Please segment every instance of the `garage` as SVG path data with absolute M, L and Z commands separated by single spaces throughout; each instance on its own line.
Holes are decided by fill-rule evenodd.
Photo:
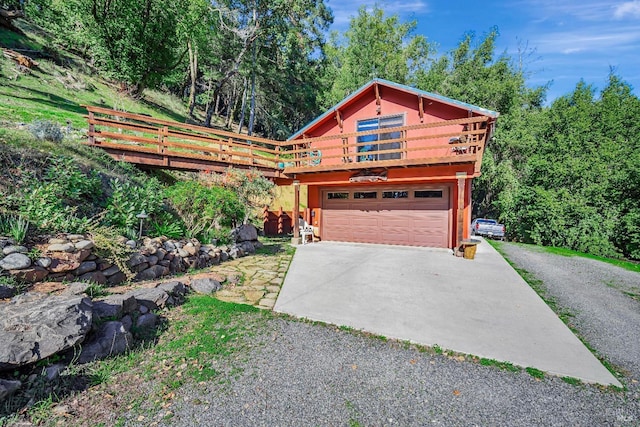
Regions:
M 451 220 L 450 191 L 449 186 L 383 186 L 370 187 L 330 188 L 322 190 L 323 207 L 321 232 L 323 240 L 352 242 L 435 247 L 450 247 Z

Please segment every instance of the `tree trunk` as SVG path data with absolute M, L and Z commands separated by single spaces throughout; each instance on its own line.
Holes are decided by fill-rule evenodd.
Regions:
M 193 112 L 195 107 L 196 87 L 198 68 L 198 56 L 197 45 L 193 46 L 190 39 L 188 42 L 189 65 L 190 71 L 190 90 L 188 104 L 188 113 L 189 117 L 193 117 Z
M 238 82 L 234 81 L 233 89 L 229 101 L 226 118 L 226 128 L 230 129 L 232 122 L 234 116 L 237 108 L 237 83 Z
M 241 110 L 237 133 L 241 133 L 241 131 L 244 119 L 245 114 L 246 98 L 246 90 L 247 92 L 246 84 L 246 80 L 245 80 L 243 85 L 244 87 L 242 97 L 242 101 Z
M 248 135 L 251 136 L 253 132 L 253 130 L 255 119 L 256 97 L 256 82 L 255 84 L 256 76 L 256 64 L 257 48 L 255 43 L 253 46 L 253 62 L 252 71 L 251 92 L 250 113 L 248 127 Z

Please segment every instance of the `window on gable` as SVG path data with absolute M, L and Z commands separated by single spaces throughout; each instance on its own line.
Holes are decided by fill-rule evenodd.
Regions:
M 399 140 L 402 136 L 402 132 L 397 131 L 385 133 L 359 136 L 357 141 L 360 145 L 358 147 L 358 153 L 362 153 L 357 158 L 359 162 L 365 161 L 401 159 L 403 154 L 399 151 L 388 153 L 382 153 L 379 151 L 390 150 L 397 150 L 402 148 L 402 141 L 395 141 L 384 143 L 385 140 Z M 404 125 L 404 115 L 396 115 L 394 116 L 380 117 L 371 119 L 361 120 L 357 122 L 357 131 L 360 132 L 381 129 L 399 127 Z

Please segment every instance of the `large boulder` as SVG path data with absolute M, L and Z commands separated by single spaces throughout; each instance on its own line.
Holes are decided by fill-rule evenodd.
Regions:
M 32 292 L 15 297 L 8 303 L 0 305 L 0 343 L 0 370 L 12 369 L 24 365 L 35 362 L 72 347 L 84 340 L 92 325 L 92 304 L 89 298 L 73 295 L 51 295 Z
M 191 289 L 197 293 L 202 294 L 210 294 L 219 290 L 223 287 L 220 282 L 211 278 L 200 278 L 198 279 L 192 279 L 190 285 Z
M 131 347 L 133 343 L 133 338 L 131 333 L 127 331 L 122 322 L 118 321 L 108 321 L 101 325 L 89 342 L 82 346 L 81 352 L 78 358 L 78 363 L 86 363 L 123 353 Z
M 235 242 L 253 241 L 258 239 L 258 232 L 256 227 L 251 224 L 243 224 L 232 231 L 232 237 Z

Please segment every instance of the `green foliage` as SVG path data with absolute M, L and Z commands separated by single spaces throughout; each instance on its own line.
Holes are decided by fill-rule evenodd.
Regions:
M 181 224 L 181 220 L 168 212 L 164 211 L 158 215 L 157 219 L 151 222 L 150 235 L 154 237 L 164 236 L 170 238 L 179 238 L 184 236 L 184 231 Z
M 235 169 L 230 167 L 222 177 L 222 185 L 235 193 L 242 204 L 247 207 L 245 213 L 243 222 L 247 222 L 252 215 L 258 215 L 258 210 L 271 202 L 275 196 L 275 184 L 271 181 L 267 179 L 258 171 L 254 169 L 248 170 Z
M 127 263 L 133 251 L 129 246 L 121 244 L 119 233 L 117 229 L 112 226 L 96 225 L 90 225 L 88 232 L 95 246 L 97 255 L 117 266 L 126 276 L 130 280 L 136 275 L 131 270 Z
M 414 83 L 419 71 L 425 68 L 434 50 L 423 35 L 413 35 L 417 22 L 400 22 L 398 15 L 387 16 L 376 4 L 370 12 L 365 5 L 359 8 L 358 15 L 351 19 L 349 28 L 342 39 L 334 33 L 326 50 L 329 64 L 326 77 L 329 88 L 322 105 L 327 108 L 343 99 L 347 95 L 373 78 L 382 78 L 404 84 Z
M 184 225 L 187 237 L 194 237 L 220 228 L 234 225 L 238 220 L 244 216 L 244 207 L 237 196 L 231 190 L 213 186 L 208 186 L 197 181 L 190 180 L 178 182 L 164 191 L 170 205 L 177 213 Z
M 543 379 L 544 377 L 544 372 L 538 369 L 532 367 L 528 367 L 524 370 L 526 370 L 526 372 L 534 378 L 539 379 Z
M 116 227 L 123 232 L 126 230 L 136 230 L 139 226 L 140 221 L 136 216 L 144 211 L 149 216 L 150 220 L 154 219 L 156 215 L 160 213 L 163 207 L 162 191 L 160 185 L 156 179 L 152 178 L 148 178 L 141 185 L 137 185 L 129 181 L 122 181 L 118 179 L 114 179 L 110 181 L 112 193 L 108 200 L 104 219 L 106 223 Z
M 21 244 L 27 236 L 29 228 L 29 221 L 20 216 L 8 215 L 0 213 L 0 235 L 11 237 L 17 244 Z
M 11 204 L 20 214 L 33 223 L 39 228 L 45 231 L 83 232 L 86 228 L 88 221 L 84 214 L 91 214 L 95 212 L 96 208 L 93 201 L 101 195 L 101 187 L 100 180 L 94 172 L 86 174 L 78 167 L 76 161 L 69 157 L 53 157 L 48 160 L 49 164 L 42 178 L 28 177 L 26 187 L 11 197 Z
M 60 129 L 60 125 L 47 120 L 36 120 L 29 126 L 29 130 L 36 139 L 49 141 L 57 143 L 61 142 L 63 140 L 64 136 Z

